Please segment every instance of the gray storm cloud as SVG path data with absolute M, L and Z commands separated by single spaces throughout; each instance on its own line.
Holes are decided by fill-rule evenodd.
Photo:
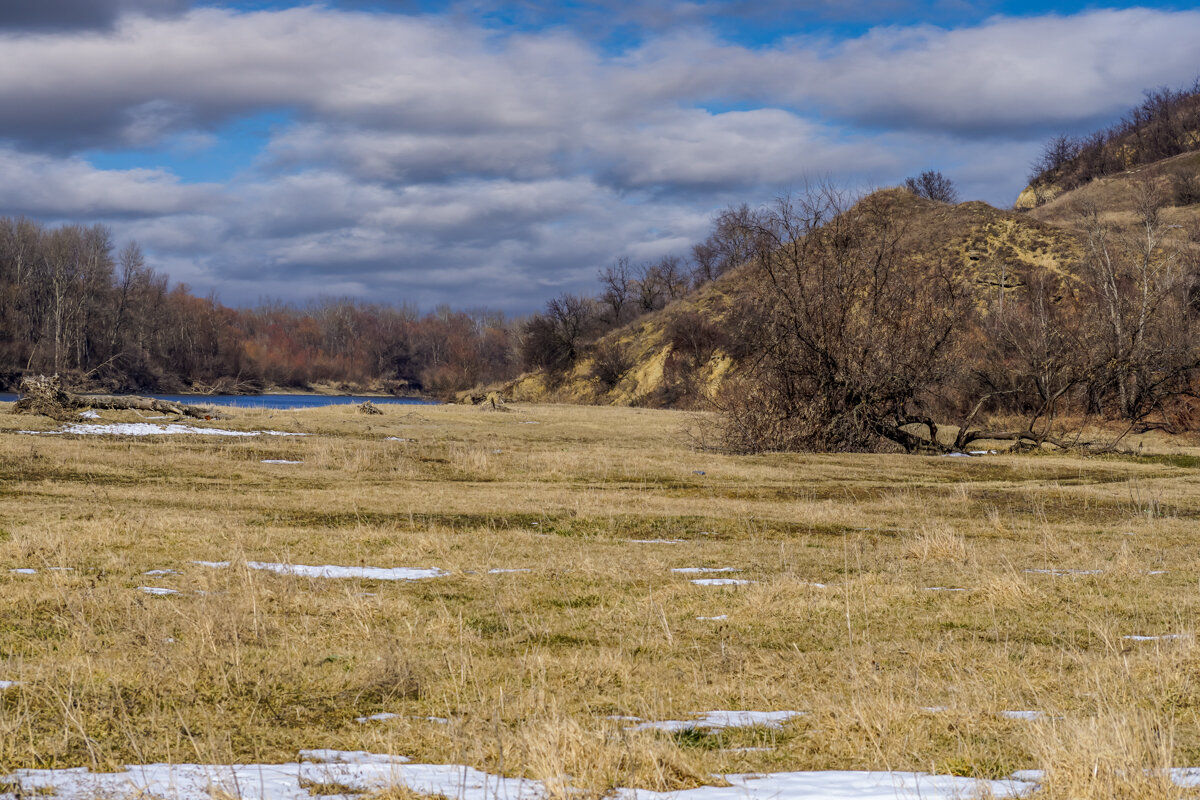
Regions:
M 130 13 L 157 15 L 180 13 L 190 7 L 190 0 L 0 0 L 0 29 L 31 30 L 56 30 L 86 28 L 111 28 L 122 15 Z

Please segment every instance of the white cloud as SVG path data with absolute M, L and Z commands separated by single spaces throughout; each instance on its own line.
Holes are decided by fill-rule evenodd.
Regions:
M 0 213 L 38 215 L 55 218 L 88 217 L 152 216 L 198 210 L 212 203 L 215 198 L 215 187 L 208 185 L 184 185 L 173 175 L 161 170 L 143 169 L 118 171 L 97 169 L 82 158 L 60 158 L 23 152 L 8 148 L 0 148 L 0 172 L 5 178 L 0 184 Z

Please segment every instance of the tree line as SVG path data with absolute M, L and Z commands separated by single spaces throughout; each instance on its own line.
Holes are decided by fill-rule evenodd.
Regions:
M 234 309 L 192 293 L 186 285 L 169 286 L 167 277 L 149 266 L 136 243 L 117 249 L 106 226 L 45 226 L 27 219 L 0 218 L 0 389 L 14 389 L 22 374 L 58 374 L 77 387 L 110 391 L 255 392 L 269 386 L 302 387 L 319 382 L 408 393 L 445 394 L 513 376 L 519 368 L 518 326 L 498 312 L 438 310 L 422 315 L 412 308 L 361 303 L 345 299 L 325 299 L 301 308 L 272 302 L 252 309 Z

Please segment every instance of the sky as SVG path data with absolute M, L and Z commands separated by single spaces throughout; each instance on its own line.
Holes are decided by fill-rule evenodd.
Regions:
M 637 263 L 687 253 L 709 233 L 714 214 L 731 204 L 758 204 L 824 180 L 853 193 L 897 184 L 927 168 L 954 179 L 962 197 L 1010 208 L 1048 137 L 1084 133 L 1114 122 L 1151 87 L 1190 87 L 1200 72 L 1200 11 L 1191 3 L 1150 3 L 1137 6 L 1005 0 L 758 0 L 666 0 L 539 3 L 528 0 L 371 0 L 200 2 L 193 0 L 0 0 L 0 215 L 109 226 L 118 244 L 136 239 L 152 266 L 196 292 L 236 306 L 342 297 L 430 310 L 438 305 L 529 313 L 562 292 L 595 292 L 597 271 L 623 256 Z

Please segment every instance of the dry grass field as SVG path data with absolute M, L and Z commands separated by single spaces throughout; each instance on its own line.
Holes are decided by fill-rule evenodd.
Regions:
M 366 750 L 544 780 L 552 792 L 597 797 L 619 786 L 674 790 L 711 782 L 715 773 L 833 769 L 911 770 L 985 777 L 1044 769 L 1043 797 L 1160 797 L 1179 792 L 1155 768 L 1200 765 L 1200 548 L 1200 449 L 1178 439 L 1144 441 L 1146 456 L 992 455 L 975 458 L 779 455 L 734 457 L 693 449 L 685 430 L 702 416 L 628 408 L 529 406 L 498 414 L 461 406 L 386 407 L 383 416 L 363 416 L 349 406 L 297 411 L 237 410 L 209 427 L 308 433 L 302 437 L 29 435 L 15 431 L 61 426 L 0 409 L 0 682 L 0 773 L 26 767 L 116 768 L 132 762 L 292 762 L 303 747 Z M 635 725 L 719 709 L 806 712 L 778 726 L 662 731 Z M 260 564 L 440 569 L 440 576 L 408 581 L 315 577 L 253 568 Z M 102 414 L 103 422 L 141 420 L 124 412 Z M 696 585 L 707 578 L 746 581 L 731 585 Z

